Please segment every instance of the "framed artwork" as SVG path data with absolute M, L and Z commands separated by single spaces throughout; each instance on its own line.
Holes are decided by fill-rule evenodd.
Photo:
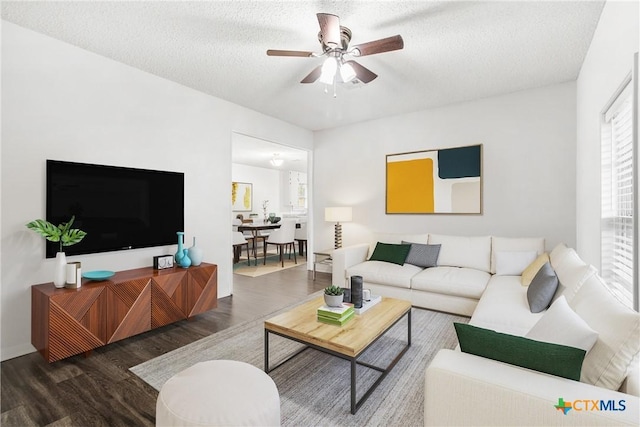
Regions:
M 386 155 L 386 214 L 482 214 L 482 145 L 460 147 L 393 154 Z
M 252 196 L 253 198 L 252 183 L 232 182 L 232 210 L 239 212 L 248 212 L 252 211 Z

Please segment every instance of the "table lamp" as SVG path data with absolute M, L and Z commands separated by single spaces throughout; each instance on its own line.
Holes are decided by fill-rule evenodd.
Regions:
M 352 220 L 352 207 L 326 207 L 325 210 L 325 221 L 331 222 L 335 222 L 335 230 L 334 245 L 335 249 L 342 248 L 342 239 L 341 222 L 346 222 Z

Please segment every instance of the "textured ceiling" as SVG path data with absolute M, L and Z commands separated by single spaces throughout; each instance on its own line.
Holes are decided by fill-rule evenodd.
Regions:
M 123 2 L 1 2 L 3 19 L 198 90 L 311 130 L 317 130 L 576 79 L 603 7 L 602 1 L 557 2 L 549 1 L 531 2 L 333 1 L 236 1 L 186 2 L 159 1 Z M 266 57 L 266 49 L 319 50 L 317 12 L 334 13 L 353 31 L 351 46 L 401 33 L 406 47 L 402 50 L 359 58 L 360 63 L 379 75 L 372 83 L 352 88 L 339 88 L 337 99 L 325 93 L 322 83 L 303 85 L 298 82 L 323 60 L 318 58 Z
M 234 133 L 232 140 L 232 162 L 235 163 L 258 167 L 288 171 L 307 172 L 308 168 L 308 155 L 307 151 L 297 149 L 269 141 L 238 133 Z M 280 159 L 284 162 L 279 166 L 274 166 L 269 161 L 275 157 Z

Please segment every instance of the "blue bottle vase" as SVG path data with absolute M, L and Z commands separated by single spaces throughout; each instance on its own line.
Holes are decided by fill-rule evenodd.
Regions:
M 178 240 L 178 249 L 174 257 L 175 261 L 179 266 L 180 264 L 180 260 L 183 258 L 185 254 L 183 246 L 184 234 L 184 232 L 177 232 Z
M 188 254 L 188 249 L 183 249 L 183 256 L 178 262 L 181 268 L 188 268 L 191 264 L 192 262 Z

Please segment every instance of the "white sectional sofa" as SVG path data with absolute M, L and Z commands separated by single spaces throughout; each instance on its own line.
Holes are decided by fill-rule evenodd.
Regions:
M 597 335 L 583 360 L 579 381 L 548 374 L 456 350 L 441 349 L 435 356 L 425 373 L 424 421 L 426 426 L 465 425 L 521 425 L 526 426 L 565 425 L 640 425 L 639 385 L 640 315 L 620 302 L 604 283 L 595 268 L 584 263 L 573 249 L 558 244 L 547 256 L 560 284 L 553 298 L 553 307 L 569 307 L 571 313 Z M 545 252 L 544 240 L 539 238 L 464 237 L 430 234 L 412 235 L 375 235 L 375 242 L 336 250 L 333 256 L 333 284 L 344 287 L 352 275 L 362 275 L 365 288 L 371 289 L 374 294 L 409 299 L 416 306 L 471 316 L 469 325 L 515 336 L 525 336 L 535 330 L 540 335 L 541 318 L 550 323 L 552 309 L 532 314 L 527 297 L 528 287 L 522 285 L 522 276 L 515 274 L 500 274 L 511 269 L 503 263 L 518 259 L 507 255 L 536 252 L 537 256 Z M 410 242 L 441 245 L 437 267 L 427 268 L 367 260 L 378 241 L 390 243 Z M 551 322 L 549 333 L 568 336 L 570 340 L 580 335 L 573 330 L 572 322 Z M 567 412 L 557 409 L 560 400 L 573 405 Z M 531 340 L 559 342 L 538 337 Z
M 565 299 L 569 307 L 592 329 L 598 333 L 596 343 L 585 355 L 579 382 L 466 353 L 459 350 L 440 349 L 425 372 L 425 426 L 529 425 L 534 426 L 563 425 L 587 426 L 594 425 L 640 425 L 640 371 L 638 361 L 640 345 L 640 315 L 619 301 L 598 275 L 595 268 L 584 263 L 573 249 L 559 244 L 548 256 L 561 285 L 553 298 L 556 304 L 561 297 Z M 552 309 L 539 313 L 531 313 L 527 299 L 527 287 L 522 286 L 518 276 L 504 276 L 489 283 L 470 320 L 471 325 L 512 335 L 525 336 Z M 570 336 L 576 335 L 567 322 L 556 322 L 551 333 L 561 331 Z M 556 408 L 560 399 L 573 405 L 565 414 Z M 449 410 L 450 401 L 465 402 L 460 410 Z
M 409 300 L 414 306 L 469 316 L 473 313 L 477 304 L 490 281 L 502 276 L 495 275 L 497 264 L 496 254 L 503 252 L 534 252 L 537 256 L 545 251 L 544 238 L 507 238 L 487 236 L 470 237 L 433 234 L 376 234 L 370 244 L 362 244 L 338 249 L 333 252 L 332 281 L 334 285 L 344 287 L 348 285 L 348 281 L 351 276 L 363 276 L 363 287 L 371 289 L 372 293 Z M 377 242 L 398 244 L 404 241 L 419 244 L 441 245 L 436 268 L 423 268 L 410 264 L 398 265 L 381 261 L 368 261 L 374 250 Z

